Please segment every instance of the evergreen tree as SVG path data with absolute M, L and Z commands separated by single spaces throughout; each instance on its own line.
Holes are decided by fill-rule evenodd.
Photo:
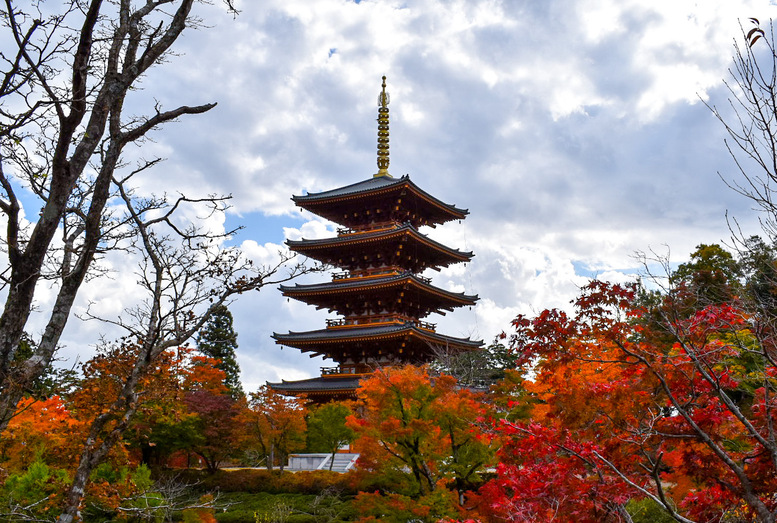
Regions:
M 237 341 L 237 333 L 233 330 L 233 316 L 225 305 L 217 308 L 198 334 L 197 343 L 199 351 L 209 357 L 220 360 L 217 367 L 226 373 L 224 384 L 229 388 L 232 396 L 236 398 L 244 395 L 240 381 L 239 368 L 236 358 L 235 352 L 238 346 Z
M 694 308 L 700 308 L 710 305 L 716 305 L 730 301 L 740 293 L 740 280 L 742 273 L 741 267 L 730 253 L 717 244 L 700 244 L 692 254 L 689 262 L 682 264 L 673 272 L 671 276 L 675 284 L 682 284 L 694 299 Z
M 745 279 L 744 296 L 747 300 L 752 312 L 757 313 L 762 318 L 777 317 L 777 245 L 768 243 L 758 236 L 753 236 L 743 241 L 743 248 L 740 253 L 740 263 L 742 267 Z

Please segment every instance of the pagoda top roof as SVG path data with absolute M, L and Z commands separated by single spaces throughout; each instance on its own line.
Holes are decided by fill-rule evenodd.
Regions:
M 299 206 L 337 223 L 341 223 L 342 219 L 339 209 L 333 210 L 326 210 L 328 206 L 337 206 L 343 202 L 359 200 L 367 200 L 395 192 L 400 192 L 404 189 L 408 191 L 405 196 L 427 205 L 430 224 L 439 223 L 465 218 L 469 213 L 467 209 L 462 209 L 450 204 L 445 203 L 424 191 L 411 181 L 409 175 L 405 175 L 399 178 L 388 176 L 377 176 L 346 186 L 326 191 L 304 195 L 293 196 L 292 200 Z
M 388 176 L 374 177 L 342 187 L 326 191 L 298 196 L 296 195 L 291 198 L 296 202 L 314 201 L 332 198 L 337 198 L 352 195 L 358 193 L 368 192 L 394 186 L 406 180 L 411 183 L 408 176 L 406 175 L 398 179 Z

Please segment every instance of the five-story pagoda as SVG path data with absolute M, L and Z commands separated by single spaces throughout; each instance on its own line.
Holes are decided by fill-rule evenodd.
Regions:
M 474 254 L 450 248 L 431 239 L 418 230 L 424 226 L 434 227 L 449 221 L 464 219 L 469 211 L 442 202 L 419 188 L 406 176 L 396 179 L 389 174 L 389 98 L 383 76 L 383 89 L 379 96 L 378 141 L 378 172 L 367 180 L 337 189 L 292 198 L 296 205 L 342 226 L 336 237 L 314 240 L 286 241 L 291 250 L 340 269 L 330 282 L 308 285 L 280 286 L 283 295 L 339 314 L 339 319 L 328 320 L 325 329 L 272 335 L 277 343 L 334 360 L 338 366 L 322 368 L 322 377 L 307 380 L 270 383 L 271 388 L 286 394 L 305 394 L 313 399 L 322 400 L 352 396 L 362 376 L 379 366 L 430 362 L 438 346 L 453 351 L 478 349 L 482 342 L 437 333 L 434 325 L 422 320 L 432 313 L 442 314 L 455 308 L 474 304 L 478 297 L 447 291 L 435 286 L 419 274 L 429 268 L 436 270 L 470 260 Z

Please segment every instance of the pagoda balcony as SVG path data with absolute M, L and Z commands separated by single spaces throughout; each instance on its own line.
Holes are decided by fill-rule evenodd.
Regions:
M 356 272 L 341 272 L 332 274 L 332 281 L 337 281 L 350 279 L 371 278 L 400 275 L 403 271 L 397 268 L 392 268 L 380 267 L 382 268 L 368 269 Z M 428 283 L 431 283 L 431 279 L 418 276 L 418 278 Z
M 334 319 L 327 319 L 326 324 L 327 328 L 351 327 L 360 327 L 379 324 L 393 323 L 396 324 L 412 324 L 419 328 L 432 332 L 436 332 L 436 324 L 409 318 L 398 317 L 393 315 L 387 316 L 374 316 L 362 318 Z
M 367 365 L 361 364 L 344 364 L 339 366 L 329 367 L 320 367 L 322 377 L 335 377 L 344 375 L 367 374 L 372 373 L 373 368 Z
M 422 329 L 427 330 L 432 332 L 436 332 L 436 324 L 428 322 L 420 321 L 417 321 L 413 322 L 416 326 Z
M 344 236 L 361 233 L 395 229 L 401 227 L 402 223 L 392 222 L 385 222 L 381 223 L 373 223 L 356 228 L 340 227 L 337 230 L 338 236 Z

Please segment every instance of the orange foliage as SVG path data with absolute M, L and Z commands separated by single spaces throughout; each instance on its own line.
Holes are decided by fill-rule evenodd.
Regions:
M 399 368 L 380 369 L 363 381 L 357 391 L 359 416 L 349 416 L 348 425 L 358 434 L 353 446 L 361 455 L 358 464 L 361 470 L 370 472 L 381 480 L 375 482 L 377 487 L 397 492 L 381 500 L 365 494 L 360 497 L 367 504 L 405 504 L 409 500 L 434 512 L 439 517 L 451 517 L 465 500 L 466 492 L 477 484 L 480 472 L 488 466 L 492 457 L 489 434 L 478 425 L 487 410 L 475 394 L 465 389 L 458 389 L 455 378 L 445 375 L 432 378 L 425 367 L 406 366 Z
M 229 390 L 225 384 L 225 380 L 226 376 L 225 372 L 217 367 L 221 360 L 201 355 L 195 355 L 191 357 L 188 365 L 181 369 L 182 385 L 185 390 L 192 391 L 201 390 L 209 392 L 216 395 L 224 395 L 229 394 Z
M 250 439 L 250 444 L 256 445 L 266 458 L 268 468 L 272 469 L 277 461 L 282 469 L 290 453 L 305 447 L 306 418 L 307 410 L 304 399 L 290 398 L 277 393 L 268 387 L 264 385 L 260 390 L 252 394 L 249 404 L 249 410 L 245 412 L 245 419 L 248 429 L 246 437 Z
M 72 466 L 78 455 L 81 435 L 83 431 L 84 423 L 73 418 L 60 397 L 55 396 L 41 401 L 26 397 L 19 403 L 16 413 L 0 441 L 0 458 L 3 462 L 3 467 L 10 470 L 20 471 L 25 469 L 39 457 L 52 466 L 63 468 Z

